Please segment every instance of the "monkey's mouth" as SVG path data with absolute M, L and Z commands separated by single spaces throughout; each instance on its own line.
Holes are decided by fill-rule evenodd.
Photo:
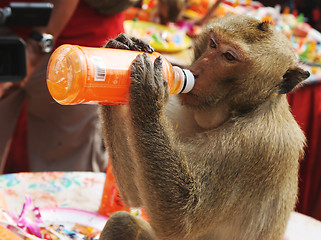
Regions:
M 179 96 L 184 106 L 185 105 L 191 105 L 189 106 L 199 105 L 201 101 L 201 98 L 196 94 L 192 93 L 193 89 L 192 91 L 187 93 L 181 94 Z
M 195 92 L 195 83 L 194 86 L 190 92 L 186 93 L 186 95 L 196 98 L 198 98 L 200 97 L 196 94 L 192 92 Z M 199 78 L 199 75 L 195 73 L 192 71 L 191 71 L 193 75 L 195 80 Z
M 194 72 L 191 71 L 195 79 L 196 79 L 200 76 L 199 75 L 194 73 Z
M 194 98 L 200 98 L 198 95 L 191 92 L 189 92 L 185 94 L 187 95 Z
M 190 92 L 182 94 L 180 94 L 181 99 L 182 99 L 185 104 L 194 103 L 197 101 L 198 102 L 201 98 L 198 94 L 194 93 L 197 92 L 195 88 L 195 84 L 194 87 Z M 195 80 L 199 78 L 199 75 L 194 72 L 191 70 L 189 71 L 191 71 L 193 75 Z
M 199 97 L 195 94 L 191 92 L 195 91 L 195 80 L 199 78 L 199 75 L 194 72 L 190 70 L 194 77 L 194 86 L 191 90 L 191 91 L 187 93 L 187 95 L 194 96 L 195 97 Z
M 193 75 L 194 76 L 194 80 L 195 80 L 200 76 L 193 71 L 191 69 L 190 71 Z

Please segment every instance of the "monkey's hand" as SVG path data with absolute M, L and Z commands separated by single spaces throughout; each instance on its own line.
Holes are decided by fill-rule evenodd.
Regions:
M 107 43 L 105 47 L 108 48 L 113 48 L 129 50 L 140 51 L 151 53 L 154 52 L 154 48 L 150 45 L 142 40 L 134 37 L 130 38 L 124 33 L 120 33 L 116 38 L 111 40 Z
M 129 101 L 131 110 L 136 116 L 140 116 L 144 118 L 153 117 L 158 117 L 163 110 L 166 103 L 168 99 L 169 93 L 168 84 L 167 80 L 163 78 L 162 73 L 162 58 L 158 57 L 153 63 L 150 57 L 146 52 L 137 56 L 136 60 L 132 63 L 131 72 L 131 76 L 130 97 Z

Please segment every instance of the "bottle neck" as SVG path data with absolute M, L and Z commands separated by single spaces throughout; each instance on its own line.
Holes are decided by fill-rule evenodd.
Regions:
M 174 66 L 173 69 L 173 82 L 172 86 L 170 90 L 170 94 L 174 94 L 187 93 L 192 90 L 195 80 L 193 75 L 189 70 L 185 69 L 181 69 L 180 67 Z

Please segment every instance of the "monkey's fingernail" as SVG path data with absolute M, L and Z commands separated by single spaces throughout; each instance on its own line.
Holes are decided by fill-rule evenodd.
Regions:
M 155 51 L 156 50 L 152 47 L 150 45 L 148 51 L 151 53 Z

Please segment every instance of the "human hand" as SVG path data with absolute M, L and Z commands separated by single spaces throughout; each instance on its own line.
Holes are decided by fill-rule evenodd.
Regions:
M 28 80 L 31 75 L 34 71 L 44 55 L 46 54 L 42 52 L 40 47 L 37 42 L 32 39 L 27 39 L 26 44 L 26 59 L 27 73 L 25 78 L 22 82 L 22 86 L 24 86 Z
M 6 98 L 8 96 L 17 89 L 20 88 L 20 82 L 1 82 L 0 85 L 0 100 Z

